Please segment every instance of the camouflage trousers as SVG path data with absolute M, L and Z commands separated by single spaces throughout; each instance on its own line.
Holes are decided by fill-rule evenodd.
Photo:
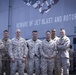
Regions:
M 10 59 L 5 59 L 7 60 L 2 60 L 2 74 L 0 75 L 4 75 L 4 70 L 6 74 L 6 75 L 10 75 Z
M 69 59 L 65 58 L 58 58 L 57 65 L 58 63 L 58 72 L 59 74 L 57 75 L 69 75 L 69 68 L 70 64 Z
M 15 75 L 17 69 L 19 73 L 19 75 L 24 75 L 24 73 L 25 63 L 22 62 L 22 60 L 15 60 L 15 62 L 12 62 L 11 60 L 10 68 L 11 66 L 11 70 L 10 75 Z
M 40 58 L 39 58 L 35 56 L 33 59 L 31 58 L 28 59 L 29 64 L 27 65 L 29 66 L 28 69 L 28 75 L 33 75 L 34 70 L 35 70 L 35 74 L 38 75 L 40 75 Z
M 54 60 L 54 58 L 50 59 L 47 59 L 42 57 L 41 60 L 41 75 L 53 75 L 54 63 L 55 58 Z

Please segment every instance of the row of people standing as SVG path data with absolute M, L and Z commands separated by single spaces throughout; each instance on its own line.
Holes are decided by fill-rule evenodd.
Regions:
M 69 59 L 69 52 L 70 40 L 66 35 L 66 33 L 64 29 L 60 29 L 60 37 L 59 39 L 56 35 L 56 29 L 54 29 L 53 28 L 52 33 L 50 31 L 46 31 L 45 36 L 45 38 L 42 42 L 37 39 L 38 32 L 36 31 L 31 34 L 33 34 L 33 38 L 32 39 L 27 41 L 29 49 L 28 64 L 28 75 L 33 75 L 34 69 L 36 74 L 36 75 L 40 75 L 40 71 L 41 73 L 41 75 L 53 75 L 53 70 L 55 70 L 55 75 L 69 75 L 69 68 L 70 64 Z
M 6 66 L 5 71 L 6 69 L 6 75 L 15 75 L 16 71 L 16 69 L 17 69 L 20 75 L 24 75 L 24 71 L 25 65 L 27 70 L 28 75 L 33 75 L 34 70 L 35 70 L 35 74 L 38 75 L 51 75 L 53 74 L 53 70 L 55 70 L 55 75 L 69 75 L 69 64 L 70 66 L 69 59 L 69 52 L 70 40 L 66 35 L 66 33 L 64 29 L 60 29 L 60 37 L 59 39 L 56 35 L 56 29 L 53 29 L 52 32 L 48 31 L 46 31 L 45 35 L 45 39 L 42 41 L 38 39 L 38 31 L 34 30 L 33 32 L 32 30 L 32 37 L 31 39 L 26 41 L 25 39 L 20 36 L 21 32 L 20 28 L 19 30 L 18 28 L 16 31 L 16 36 L 11 40 L 8 39 L 8 32 L 6 29 L 4 32 L 4 41 L 2 40 L 3 41 L 2 44 L 3 45 L 0 49 L 2 49 L 2 56 L 3 58 L 0 60 L 4 60 L 2 62 L 3 66 L 2 64 L 2 69 L 3 67 L 2 72 L 4 68 L 3 69 L 4 64 Z M 3 56 L 5 56 L 6 59 L 2 59 L 5 58 Z M 7 41 L 7 46 L 6 44 Z M 4 49 L 1 48 L 6 48 Z M 7 55 L 7 59 L 6 57 Z M 6 63 L 7 61 L 7 65 Z M 12 61 L 9 61 L 10 60 Z

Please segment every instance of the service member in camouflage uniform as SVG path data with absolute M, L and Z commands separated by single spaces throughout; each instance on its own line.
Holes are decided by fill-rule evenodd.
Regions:
M 41 71 L 42 75 L 53 75 L 54 63 L 57 50 L 56 52 L 56 46 L 55 42 L 51 39 L 51 33 L 52 32 L 48 31 L 46 33 L 46 39 L 43 40 L 42 43 L 40 50 L 41 56 Z
M 8 30 L 6 30 L 3 32 L 4 36 L 2 40 L 4 45 L 4 47 L 2 51 L 2 75 L 4 75 L 4 69 L 6 73 L 6 75 L 10 75 L 10 58 L 8 53 L 9 45 L 11 41 L 8 37 L 9 37 L 9 35 Z
M 56 36 L 56 29 L 52 29 L 52 33 L 51 38 L 56 44 L 57 47 L 57 44 L 59 39 L 60 38 Z M 58 71 L 57 60 L 57 55 L 56 53 L 55 61 L 54 65 L 55 65 L 54 69 L 55 75 L 58 75 Z
M 69 52 L 70 40 L 66 35 L 66 33 L 64 29 L 61 29 L 60 32 L 60 37 L 57 48 L 59 49 L 57 49 L 58 51 L 58 64 L 57 62 L 58 66 L 59 75 L 62 75 L 60 74 L 64 75 L 69 75 L 69 65 L 70 67 L 69 58 Z M 62 73 L 63 73 L 64 74 L 62 74 Z
M 31 39 L 27 41 L 29 50 L 28 51 L 28 60 L 29 64 L 28 71 L 28 75 L 33 75 L 34 70 L 35 70 L 35 74 L 38 75 L 40 75 L 40 48 L 41 42 L 38 38 L 37 40 L 38 33 L 35 29 L 33 32 L 32 30 L 32 39 Z
M 2 50 L 4 47 L 4 45 L 1 39 L 0 42 L 0 75 L 1 75 L 2 63 Z
M 26 58 L 28 53 L 28 51 L 25 39 L 24 39 L 20 36 L 21 32 L 20 29 L 17 29 L 16 32 L 16 37 L 11 40 L 11 43 L 9 49 L 9 53 L 11 60 L 11 71 L 10 75 L 15 75 L 16 69 L 18 69 L 19 75 L 24 75 L 24 71 Z

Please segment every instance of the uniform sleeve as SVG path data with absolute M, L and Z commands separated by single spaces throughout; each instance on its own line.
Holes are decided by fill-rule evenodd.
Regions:
M 13 60 L 13 57 L 14 59 L 12 50 L 13 48 L 12 42 L 11 40 L 8 51 L 10 58 L 12 58 Z
M 53 55 L 52 53 L 51 57 L 55 57 L 57 52 L 57 47 L 55 42 L 54 44 Z
M 62 50 L 67 50 L 65 49 L 69 48 L 70 44 L 70 39 L 68 38 L 66 38 L 64 44 L 63 45 L 59 45 L 58 48 Z
M 43 51 L 43 44 L 41 42 L 40 48 L 40 52 L 41 56 L 46 57 L 44 58 L 48 58 L 48 57 Z
M 62 49 L 63 45 L 60 45 L 60 43 L 57 47 L 57 49 L 58 51 Z
M 70 44 L 70 40 L 71 39 L 67 38 L 62 48 L 66 50 L 68 47 L 69 49 Z
M 57 49 L 58 51 L 61 50 L 62 45 L 60 44 L 60 40 L 59 38 L 57 45 Z
M 28 55 L 28 52 L 27 43 L 25 40 L 24 48 L 24 52 L 23 56 L 25 59 Z
M 0 49 L 3 49 L 4 47 L 4 45 L 2 41 L 0 39 Z

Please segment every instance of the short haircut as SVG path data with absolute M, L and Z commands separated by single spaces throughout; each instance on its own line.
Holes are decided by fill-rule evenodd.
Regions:
M 38 32 L 37 30 L 33 30 L 32 33 L 35 32 L 39 33 Z
M 49 31 L 44 32 L 47 33 L 47 32 L 51 33 L 51 31 L 47 30 Z
M 62 28 L 60 30 L 65 32 L 65 30 L 66 29 Z
M 63 28 L 59 29 L 62 30 L 66 30 Z
M 52 28 L 52 32 L 57 30 L 55 29 L 55 27 L 53 30 Z
M 19 29 L 17 29 L 16 32 L 21 32 L 21 30 Z
M 4 32 L 8 32 L 8 30 L 4 30 L 3 32 L 6 33 Z
M 59 29 L 64 32 L 66 35 L 66 32 L 64 28 Z

